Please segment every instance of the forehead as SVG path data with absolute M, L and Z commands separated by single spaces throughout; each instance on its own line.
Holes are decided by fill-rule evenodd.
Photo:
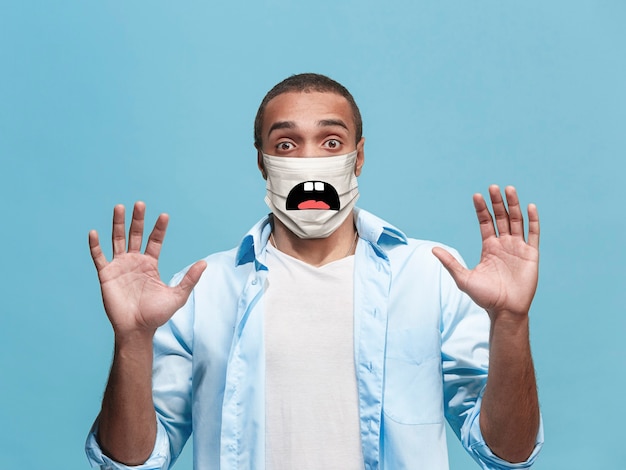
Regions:
M 269 101 L 264 112 L 263 125 L 263 135 L 266 136 L 269 129 L 275 122 L 290 121 L 299 126 L 304 126 L 316 123 L 323 120 L 334 119 L 341 119 L 349 128 L 351 133 L 356 133 L 355 125 L 351 107 L 347 99 L 338 94 L 330 92 L 289 92 L 281 94 Z

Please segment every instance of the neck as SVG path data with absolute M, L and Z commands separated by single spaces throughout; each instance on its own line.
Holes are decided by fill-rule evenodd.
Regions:
M 318 267 L 354 254 L 356 246 L 357 233 L 354 224 L 353 217 L 349 216 L 331 235 L 326 238 L 316 239 L 302 239 L 298 237 L 281 223 L 279 219 L 274 217 L 273 241 L 276 248 L 288 255 L 307 263 Z

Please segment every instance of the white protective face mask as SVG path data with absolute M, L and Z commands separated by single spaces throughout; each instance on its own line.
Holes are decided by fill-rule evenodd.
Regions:
M 352 212 L 359 195 L 355 167 L 357 152 L 356 150 L 348 154 L 328 157 L 280 157 L 263 154 L 263 162 L 266 173 L 267 180 L 265 201 L 276 217 L 290 230 L 300 238 L 326 238 L 337 229 Z

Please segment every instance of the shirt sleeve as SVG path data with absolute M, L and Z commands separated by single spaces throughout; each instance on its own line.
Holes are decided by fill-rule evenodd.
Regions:
M 489 339 L 490 321 L 487 313 L 458 288 L 446 270 L 441 267 L 442 358 L 444 381 L 444 403 L 446 419 L 466 450 L 484 470 L 514 469 L 529 468 L 534 462 L 543 444 L 543 427 L 542 422 L 536 439 L 536 445 L 530 457 L 524 462 L 512 464 L 494 455 L 485 442 L 480 430 L 479 419 L 482 399 L 487 379 L 489 359 Z M 460 256 L 453 250 L 449 250 L 460 262 L 464 264 Z
M 480 405 L 482 400 L 482 393 L 477 402 L 473 412 L 470 418 L 467 428 L 461 432 L 463 446 L 467 449 L 470 454 L 479 464 L 483 469 L 488 470 L 523 469 L 528 469 L 533 465 L 543 445 L 544 436 L 542 419 L 540 419 L 540 424 L 534 448 L 531 454 L 526 461 L 517 463 L 511 463 L 500 458 L 493 453 L 485 442 L 481 433 L 479 422 Z
M 96 420 L 87 438 L 85 449 L 91 467 L 98 467 L 102 470 L 124 470 L 128 469 L 151 470 L 155 470 L 168 469 L 170 464 L 170 457 L 169 446 L 166 431 L 161 423 L 157 421 L 157 434 L 153 451 L 147 461 L 141 465 L 135 466 L 128 466 L 115 461 L 104 454 L 101 449 L 97 441 L 98 420 Z

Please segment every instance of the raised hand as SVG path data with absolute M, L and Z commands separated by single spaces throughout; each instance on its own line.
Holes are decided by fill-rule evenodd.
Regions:
M 205 261 L 199 261 L 192 266 L 178 285 L 174 287 L 169 287 L 161 281 L 158 269 L 158 261 L 169 218 L 165 213 L 159 216 L 149 237 L 144 253 L 140 253 L 144 227 L 145 203 L 137 202 L 134 207 L 128 238 L 128 247 L 126 247 L 125 220 L 125 208 L 121 204 L 114 207 L 112 236 L 113 258 L 109 263 L 103 254 L 97 232 L 93 229 L 89 234 L 89 244 L 92 258 L 98 273 L 105 310 L 117 336 L 139 332 L 151 334 L 160 326 L 167 322 L 176 311 L 183 306 L 206 266 Z
M 511 186 L 505 188 L 507 209 L 498 186 L 492 185 L 489 190 L 496 225 L 481 194 L 475 194 L 473 198 L 482 238 L 482 250 L 480 262 L 474 269 L 469 270 L 462 266 L 451 254 L 439 247 L 433 249 L 433 253 L 450 273 L 459 288 L 470 296 L 477 304 L 486 309 L 491 316 L 506 312 L 522 317 L 527 315 L 536 290 L 538 277 L 539 245 L 539 220 L 536 206 L 532 204 L 528 206 L 528 242 L 525 237 L 523 216 L 515 188 Z

